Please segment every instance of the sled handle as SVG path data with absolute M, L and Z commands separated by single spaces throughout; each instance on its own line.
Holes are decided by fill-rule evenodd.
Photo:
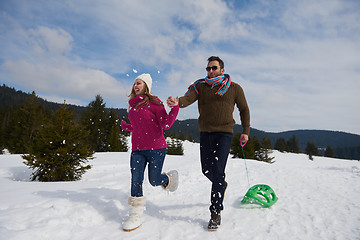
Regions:
M 246 145 L 247 141 L 244 142 L 244 144 L 241 140 L 240 142 L 240 146 L 243 147 Z

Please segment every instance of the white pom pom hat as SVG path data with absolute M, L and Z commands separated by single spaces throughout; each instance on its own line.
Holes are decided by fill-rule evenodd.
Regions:
M 135 78 L 136 79 L 134 80 L 139 79 L 145 82 L 149 90 L 149 93 L 151 93 L 152 83 L 152 79 L 150 74 L 146 73 L 142 74 Z

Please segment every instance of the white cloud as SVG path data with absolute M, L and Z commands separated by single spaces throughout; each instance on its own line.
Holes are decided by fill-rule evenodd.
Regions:
M 71 44 L 73 40 L 72 36 L 64 30 L 60 28 L 56 29 L 51 29 L 47 27 L 41 26 L 36 29 L 29 30 L 29 34 L 28 38 L 32 43 L 34 50 L 38 53 L 42 53 L 47 52 L 52 54 L 59 55 L 69 53 L 72 49 Z
M 235 12 L 231 10 L 227 4 L 223 1 L 216 0 L 206 1 L 205 0 L 199 1 L 193 1 L 189 0 L 185 1 L 184 8 L 179 14 L 179 18 L 189 24 L 194 26 L 197 33 L 198 31 L 198 40 L 207 43 L 207 42 L 214 43 L 221 41 L 227 41 L 239 38 L 240 37 L 247 36 L 248 32 L 246 28 L 246 24 L 238 21 L 235 16 Z
M 37 63 L 35 64 L 24 61 L 13 62 L 8 61 L 3 64 L 3 70 L 7 72 L 8 76 L 11 76 L 13 83 L 24 86 L 28 89 L 34 90 L 41 95 L 55 95 L 65 99 L 84 99 L 83 104 L 86 104 L 99 93 L 104 98 L 110 100 L 111 103 L 115 105 L 116 101 L 126 101 L 127 96 L 130 86 L 125 85 L 120 83 L 114 78 L 100 70 L 88 69 L 72 66 L 65 62 Z
M 319 36 L 331 37 L 346 33 L 350 30 L 356 30 L 350 34 L 358 34 L 360 25 L 358 10 L 360 6 L 358 1 L 325 0 L 315 1 L 300 1 L 292 0 L 287 3 L 287 7 L 282 18 L 282 23 L 292 32 L 297 33 L 298 37 L 305 36 L 304 33 L 310 34 L 314 37 Z

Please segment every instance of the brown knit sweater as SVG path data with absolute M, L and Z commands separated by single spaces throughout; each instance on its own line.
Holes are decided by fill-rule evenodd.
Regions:
M 242 87 L 236 83 L 232 82 L 227 92 L 222 97 L 214 93 L 220 88 L 218 87 L 211 88 L 211 86 L 206 83 L 198 83 L 196 87 L 199 93 L 198 95 L 193 88 L 187 95 L 179 98 L 179 107 L 184 108 L 198 100 L 198 106 L 199 116 L 198 120 L 199 130 L 202 132 L 233 132 L 233 128 L 235 121 L 233 118 L 233 114 L 235 103 L 240 113 L 241 124 L 243 129 L 243 133 L 249 135 L 250 127 L 250 113 Z

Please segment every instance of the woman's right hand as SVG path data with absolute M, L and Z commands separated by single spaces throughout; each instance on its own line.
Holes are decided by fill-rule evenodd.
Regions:
M 168 96 L 167 103 L 168 107 L 173 108 L 173 107 L 178 105 L 179 101 L 179 98 L 177 97 L 175 98 L 171 96 L 169 98 Z

